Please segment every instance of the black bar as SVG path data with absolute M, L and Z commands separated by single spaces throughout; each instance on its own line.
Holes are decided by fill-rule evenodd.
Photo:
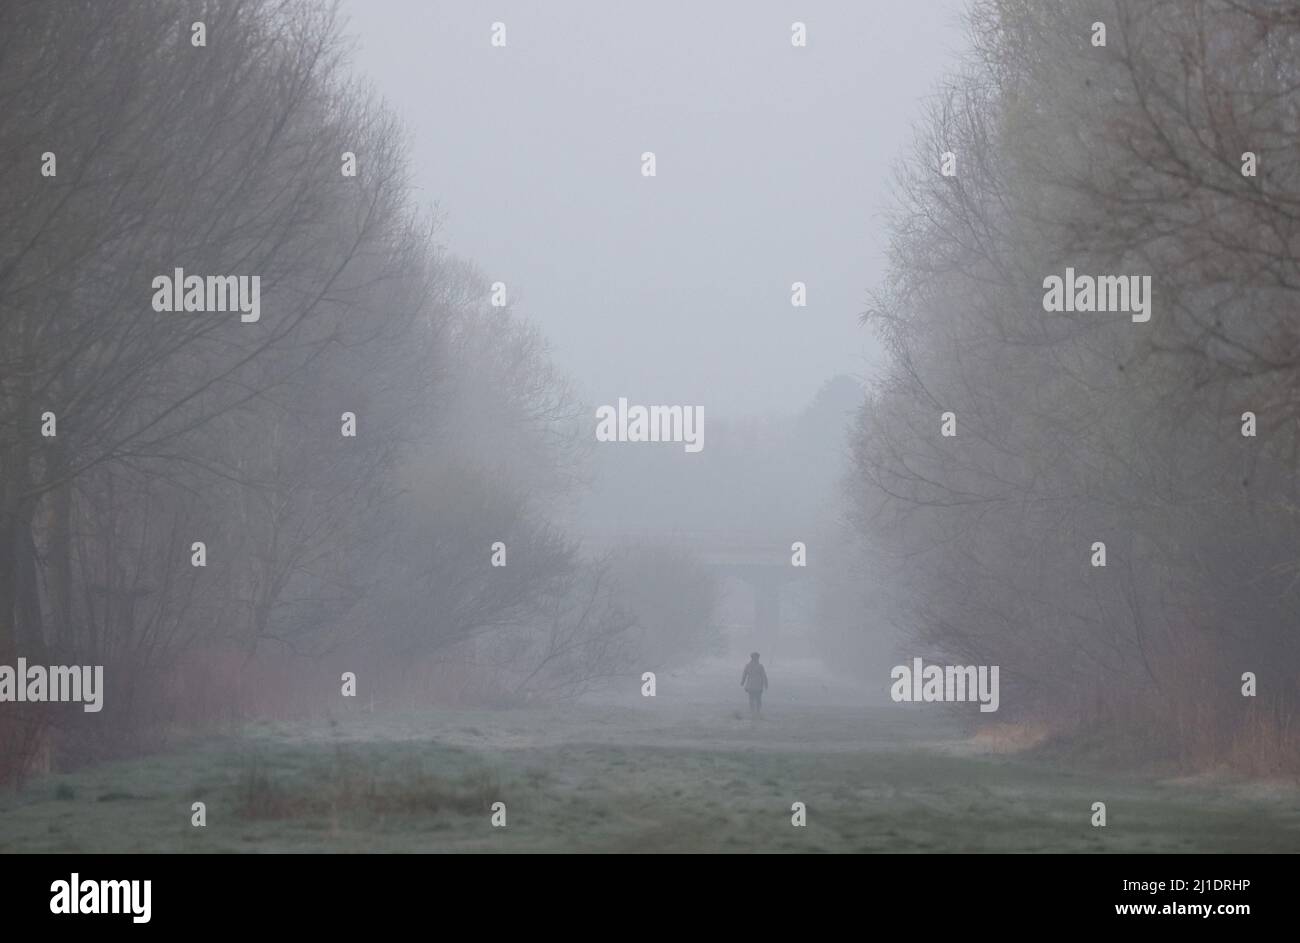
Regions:
M 850 921 L 852 926 L 884 928 L 897 920 L 922 921 L 926 928 L 1050 929 L 1129 925 L 1182 931 L 1195 926 L 1230 933 L 1248 923 L 1281 921 L 1292 908 L 1293 861 L 1283 856 L 1133 856 L 987 855 L 877 856 L 834 873 L 800 863 L 795 868 L 769 858 L 728 862 L 723 870 L 704 862 L 505 862 L 483 865 L 483 857 L 250 855 L 246 856 L 105 856 L 8 856 L 4 916 L 6 926 L 137 932 L 262 930 L 331 931 L 423 924 L 431 935 L 463 934 L 479 927 L 493 934 L 517 921 L 541 933 L 547 924 L 554 928 L 682 928 L 714 914 L 731 924 L 750 907 L 777 925 Z M 131 914 L 53 914 L 54 882 L 69 882 L 75 872 L 83 890 L 89 881 L 149 881 L 149 922 L 136 922 Z M 1198 912 L 1204 906 L 1244 908 L 1249 912 Z

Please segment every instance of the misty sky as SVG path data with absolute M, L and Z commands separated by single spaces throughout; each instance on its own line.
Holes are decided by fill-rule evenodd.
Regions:
M 958 62 L 962 0 L 867 2 L 533 2 L 348 0 L 349 31 L 359 39 L 354 63 L 399 114 L 410 132 L 418 195 L 443 211 L 446 246 L 477 263 L 490 281 L 505 281 L 518 311 L 541 326 L 585 401 L 697 404 L 713 417 L 795 412 L 834 373 L 869 374 L 876 345 L 858 322 L 868 290 L 883 270 L 880 212 L 886 206 L 892 162 L 907 146 L 919 103 Z M 808 283 L 808 308 L 790 307 L 790 283 Z M 808 23 L 808 47 L 790 46 L 790 23 Z M 507 49 L 489 44 L 491 22 L 507 24 Z M 658 177 L 642 178 L 639 155 L 656 153 Z

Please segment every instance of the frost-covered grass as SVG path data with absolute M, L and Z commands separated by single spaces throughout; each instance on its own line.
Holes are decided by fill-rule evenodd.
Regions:
M 1082 770 L 1027 756 L 975 755 L 952 749 L 953 728 L 904 706 L 824 706 L 771 699 L 766 719 L 756 724 L 729 702 L 676 703 L 662 691 L 655 699 L 506 711 L 433 711 L 397 714 L 351 712 L 331 723 L 254 725 L 236 737 L 208 738 L 172 752 L 34 780 L 19 793 L 0 794 L 0 851 L 320 852 L 621 851 L 1020 851 L 1300 851 L 1300 796 L 1293 786 L 1266 787 L 1210 777 L 1186 782 Z M 1107 802 L 1108 827 L 1090 828 L 1091 803 Z M 807 804 L 808 827 L 792 827 L 790 807 L 795 800 Z M 190 827 L 192 802 L 207 805 L 207 828 Z M 492 828 L 490 806 L 505 801 L 508 827 Z

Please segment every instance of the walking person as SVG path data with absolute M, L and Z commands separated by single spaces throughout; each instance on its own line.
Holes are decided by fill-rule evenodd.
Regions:
M 745 666 L 742 674 L 741 685 L 748 693 L 751 714 L 751 718 L 756 719 L 761 716 L 761 702 L 763 691 L 769 686 L 764 666 L 759 663 L 760 656 L 758 652 L 753 652 L 750 660 Z

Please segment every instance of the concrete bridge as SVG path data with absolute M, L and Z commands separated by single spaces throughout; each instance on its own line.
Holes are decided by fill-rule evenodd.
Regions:
M 673 531 L 660 533 L 648 532 L 617 532 L 587 533 L 581 537 L 583 551 L 595 556 L 624 546 L 642 544 L 677 549 L 694 557 L 721 578 L 729 578 L 743 583 L 753 595 L 753 626 L 755 642 L 770 648 L 780 635 L 783 588 L 790 582 L 804 577 L 807 568 L 791 565 L 793 538 L 783 544 L 768 535 L 739 535 L 735 532 Z

